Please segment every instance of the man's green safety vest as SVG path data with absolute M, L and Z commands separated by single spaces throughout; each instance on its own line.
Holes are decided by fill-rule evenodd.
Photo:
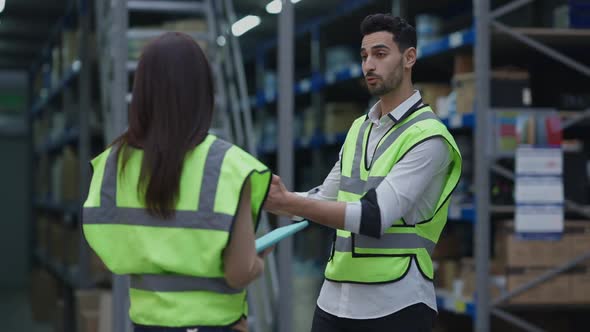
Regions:
M 419 268 L 425 278 L 432 280 L 434 275 L 431 255 L 446 222 L 450 196 L 459 181 L 461 170 L 461 156 L 455 141 L 446 128 L 427 105 L 414 111 L 408 116 L 397 123 L 382 137 L 377 146 L 371 164 L 366 159 L 368 138 L 372 125 L 366 116 L 358 118 L 352 125 L 346 137 L 341 158 L 341 177 L 337 201 L 348 202 L 358 201 L 371 189 L 376 188 L 396 164 L 415 146 L 429 139 L 437 137 L 443 138 L 448 144 L 453 159 L 446 178 L 445 185 L 436 206 L 433 216 L 414 225 L 407 225 L 403 219 L 393 221 L 393 225 L 379 239 L 342 230 L 337 230 L 332 254 L 325 271 L 326 280 L 340 282 L 363 283 L 367 284 L 392 282 L 402 279 L 409 270 L 412 259 L 416 260 Z
M 224 280 L 223 251 L 227 247 L 245 181 L 251 179 L 252 218 L 257 226 L 261 209 L 270 185 L 271 173 L 267 167 L 241 149 L 209 134 L 202 143 L 186 154 L 180 184 L 179 195 L 174 218 L 166 220 L 149 215 L 141 195 L 137 189 L 143 154 L 141 150 L 133 149 L 123 172 L 121 172 L 121 158 L 117 158 L 116 148 L 110 147 L 92 161 L 94 171 L 88 195 L 83 211 L 83 230 L 88 243 L 113 273 L 130 275 L 130 319 L 139 325 L 174 327 L 205 326 L 226 326 L 234 323 L 247 314 L 246 291 L 231 288 Z

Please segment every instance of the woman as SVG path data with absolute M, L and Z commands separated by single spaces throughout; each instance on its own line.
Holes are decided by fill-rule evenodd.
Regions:
M 166 33 L 146 46 L 140 59 L 135 77 L 128 129 L 111 146 L 92 161 L 93 175 L 83 214 L 83 230 L 88 243 L 114 274 L 130 274 L 130 317 L 137 331 L 244 331 L 248 328 L 245 319 L 247 310 L 245 287 L 263 273 L 264 266 L 263 255 L 257 256 L 255 249 L 255 228 L 270 184 L 271 174 L 267 167 L 239 148 L 209 134 L 214 104 L 213 82 L 210 67 L 203 51 L 189 36 L 178 33 Z

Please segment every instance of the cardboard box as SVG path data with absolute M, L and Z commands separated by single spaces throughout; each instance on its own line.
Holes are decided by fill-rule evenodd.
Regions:
M 562 274 L 540 284 L 510 299 L 507 303 L 516 304 L 566 304 L 571 302 L 571 295 L 573 291 L 570 281 L 570 275 L 566 274 Z M 510 268 L 507 272 L 507 291 L 511 291 L 524 284 L 534 279 L 548 270 L 547 269 L 539 268 Z
M 501 226 L 496 234 L 495 248 L 496 258 L 501 261 L 506 267 L 542 267 L 547 268 L 559 266 L 584 253 L 590 251 L 590 221 L 583 221 L 565 220 L 564 232 L 561 238 L 556 240 L 530 240 L 520 239 L 514 233 L 514 223 L 511 221 L 506 222 Z M 590 266 L 587 260 L 584 264 Z
M 590 221 L 585 222 L 581 221 L 575 224 L 575 227 L 567 227 L 566 231 L 570 230 L 570 233 L 566 234 L 568 243 L 572 246 L 571 252 L 572 256 L 571 259 L 578 257 L 586 253 L 590 252 Z M 590 259 L 587 259 L 580 265 L 585 266 L 590 268 Z
M 112 295 L 110 290 L 94 290 L 80 290 L 76 292 L 77 305 L 76 312 L 78 323 L 78 331 L 83 332 L 112 332 Z
M 474 72 L 473 54 L 469 53 L 470 54 L 456 54 L 454 57 L 454 74 L 461 74 Z
M 526 240 L 520 239 L 514 234 L 505 234 L 504 239 L 499 241 L 504 241 L 505 254 L 501 253 L 499 259 L 504 259 L 505 265 L 509 267 L 552 267 L 567 262 L 572 256 L 570 246 L 563 238 L 559 240 Z
M 435 272 L 435 276 L 434 281 L 436 287 L 448 290 L 452 290 L 454 281 L 459 275 L 459 263 L 454 260 L 444 260 L 436 262 L 438 267 Z
M 55 332 L 61 332 L 65 331 L 65 306 L 64 301 L 63 299 L 59 299 L 56 304 L 56 314 L 53 321 L 53 327 Z
M 49 256 L 54 260 L 58 262 L 64 261 L 65 255 L 65 251 L 66 247 L 64 241 L 64 229 L 62 225 L 58 223 L 50 223 L 49 227 L 50 229 L 50 234 L 49 239 L 50 247 Z
M 462 295 L 467 298 L 474 298 L 476 294 L 477 285 L 476 284 L 476 269 L 474 261 L 472 258 L 462 258 L 459 267 L 459 272 L 458 279 L 462 281 Z M 503 270 L 498 266 L 500 266 L 497 261 L 492 261 L 490 265 L 490 273 L 492 281 L 490 284 L 490 295 L 493 299 L 501 294 L 501 288 L 494 285 L 494 279 L 498 278 L 503 274 Z
M 64 148 L 62 156 L 62 166 L 61 170 L 62 172 L 61 179 L 62 183 L 61 187 L 62 191 L 61 197 L 65 203 L 69 203 L 78 202 L 80 197 L 79 175 L 80 163 L 78 158 L 73 149 L 69 146 Z
M 113 311 L 112 302 L 112 296 L 111 292 L 103 292 L 101 296 L 99 307 L 99 311 L 98 332 L 113 332 L 112 327 L 112 322 L 113 320 L 112 315 Z
M 31 273 L 29 292 L 32 317 L 35 322 L 51 322 L 54 318 L 56 314 L 56 306 L 58 298 L 58 283 L 46 270 L 39 268 L 34 268 Z
M 435 112 L 437 111 L 437 101 L 439 97 L 447 97 L 451 93 L 452 89 L 449 84 L 437 83 L 415 83 L 415 88 L 419 90 L 421 94 L 424 103 L 428 104 L 432 107 Z
M 102 294 L 106 292 L 103 290 L 91 289 L 89 290 L 77 290 L 75 294 L 77 308 L 76 306 L 77 325 L 78 323 L 77 331 L 84 332 L 98 332 L 99 308 Z
M 529 85 L 529 75 L 527 71 L 511 70 L 496 70 L 491 73 L 492 79 L 490 85 L 491 94 L 490 101 L 492 107 L 523 107 L 531 105 Z M 472 113 L 476 96 L 475 89 L 475 73 L 465 73 L 454 75 L 453 80 L 453 88 L 456 92 L 456 109 L 458 113 Z
M 460 242 L 458 238 L 455 234 L 450 232 L 446 232 L 440 236 L 439 240 L 432 255 L 432 259 L 456 258 L 460 256 Z
M 571 297 L 571 302 L 575 304 L 586 304 L 590 303 L 590 267 L 586 266 L 584 267 L 575 269 L 570 275 L 571 288 L 572 292 Z
M 64 241 L 67 248 L 65 255 L 65 262 L 66 266 L 73 266 L 77 265 L 79 261 L 80 249 L 80 236 L 78 228 L 70 229 L 64 229 Z
M 49 248 L 48 244 L 49 242 L 48 238 L 49 228 L 50 222 L 49 217 L 39 215 L 35 224 L 36 228 L 36 236 L 37 248 L 42 252 L 47 253 Z
M 106 291 L 98 289 L 79 289 L 81 290 L 76 290 L 75 295 L 77 307 L 77 310 L 81 312 L 84 311 L 98 311 L 100 302 L 100 296 Z
M 323 130 L 325 135 L 331 135 L 335 134 L 346 133 L 355 119 L 363 115 L 365 109 L 354 103 L 340 103 L 332 102 L 325 104 L 325 108 L 323 112 L 324 116 L 324 126 Z
M 99 311 L 84 311 L 79 313 L 78 318 L 78 332 L 98 332 L 99 330 L 98 326 L 99 322 Z

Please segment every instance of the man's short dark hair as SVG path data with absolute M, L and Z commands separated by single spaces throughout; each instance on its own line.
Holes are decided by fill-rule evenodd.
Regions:
M 416 47 L 417 43 L 416 31 L 414 27 L 409 24 L 402 18 L 393 16 L 389 14 L 383 14 L 379 13 L 366 16 L 362 22 L 360 28 L 362 36 L 381 31 L 386 31 L 393 34 L 393 40 L 398 46 L 401 52 L 402 52 L 411 47 Z

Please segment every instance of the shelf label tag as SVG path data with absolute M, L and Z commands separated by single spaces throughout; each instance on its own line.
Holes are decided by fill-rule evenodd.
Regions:
M 463 43 L 463 36 L 461 32 L 454 32 L 456 33 L 452 33 L 449 37 L 449 46 L 452 48 L 458 47 L 462 45 Z

